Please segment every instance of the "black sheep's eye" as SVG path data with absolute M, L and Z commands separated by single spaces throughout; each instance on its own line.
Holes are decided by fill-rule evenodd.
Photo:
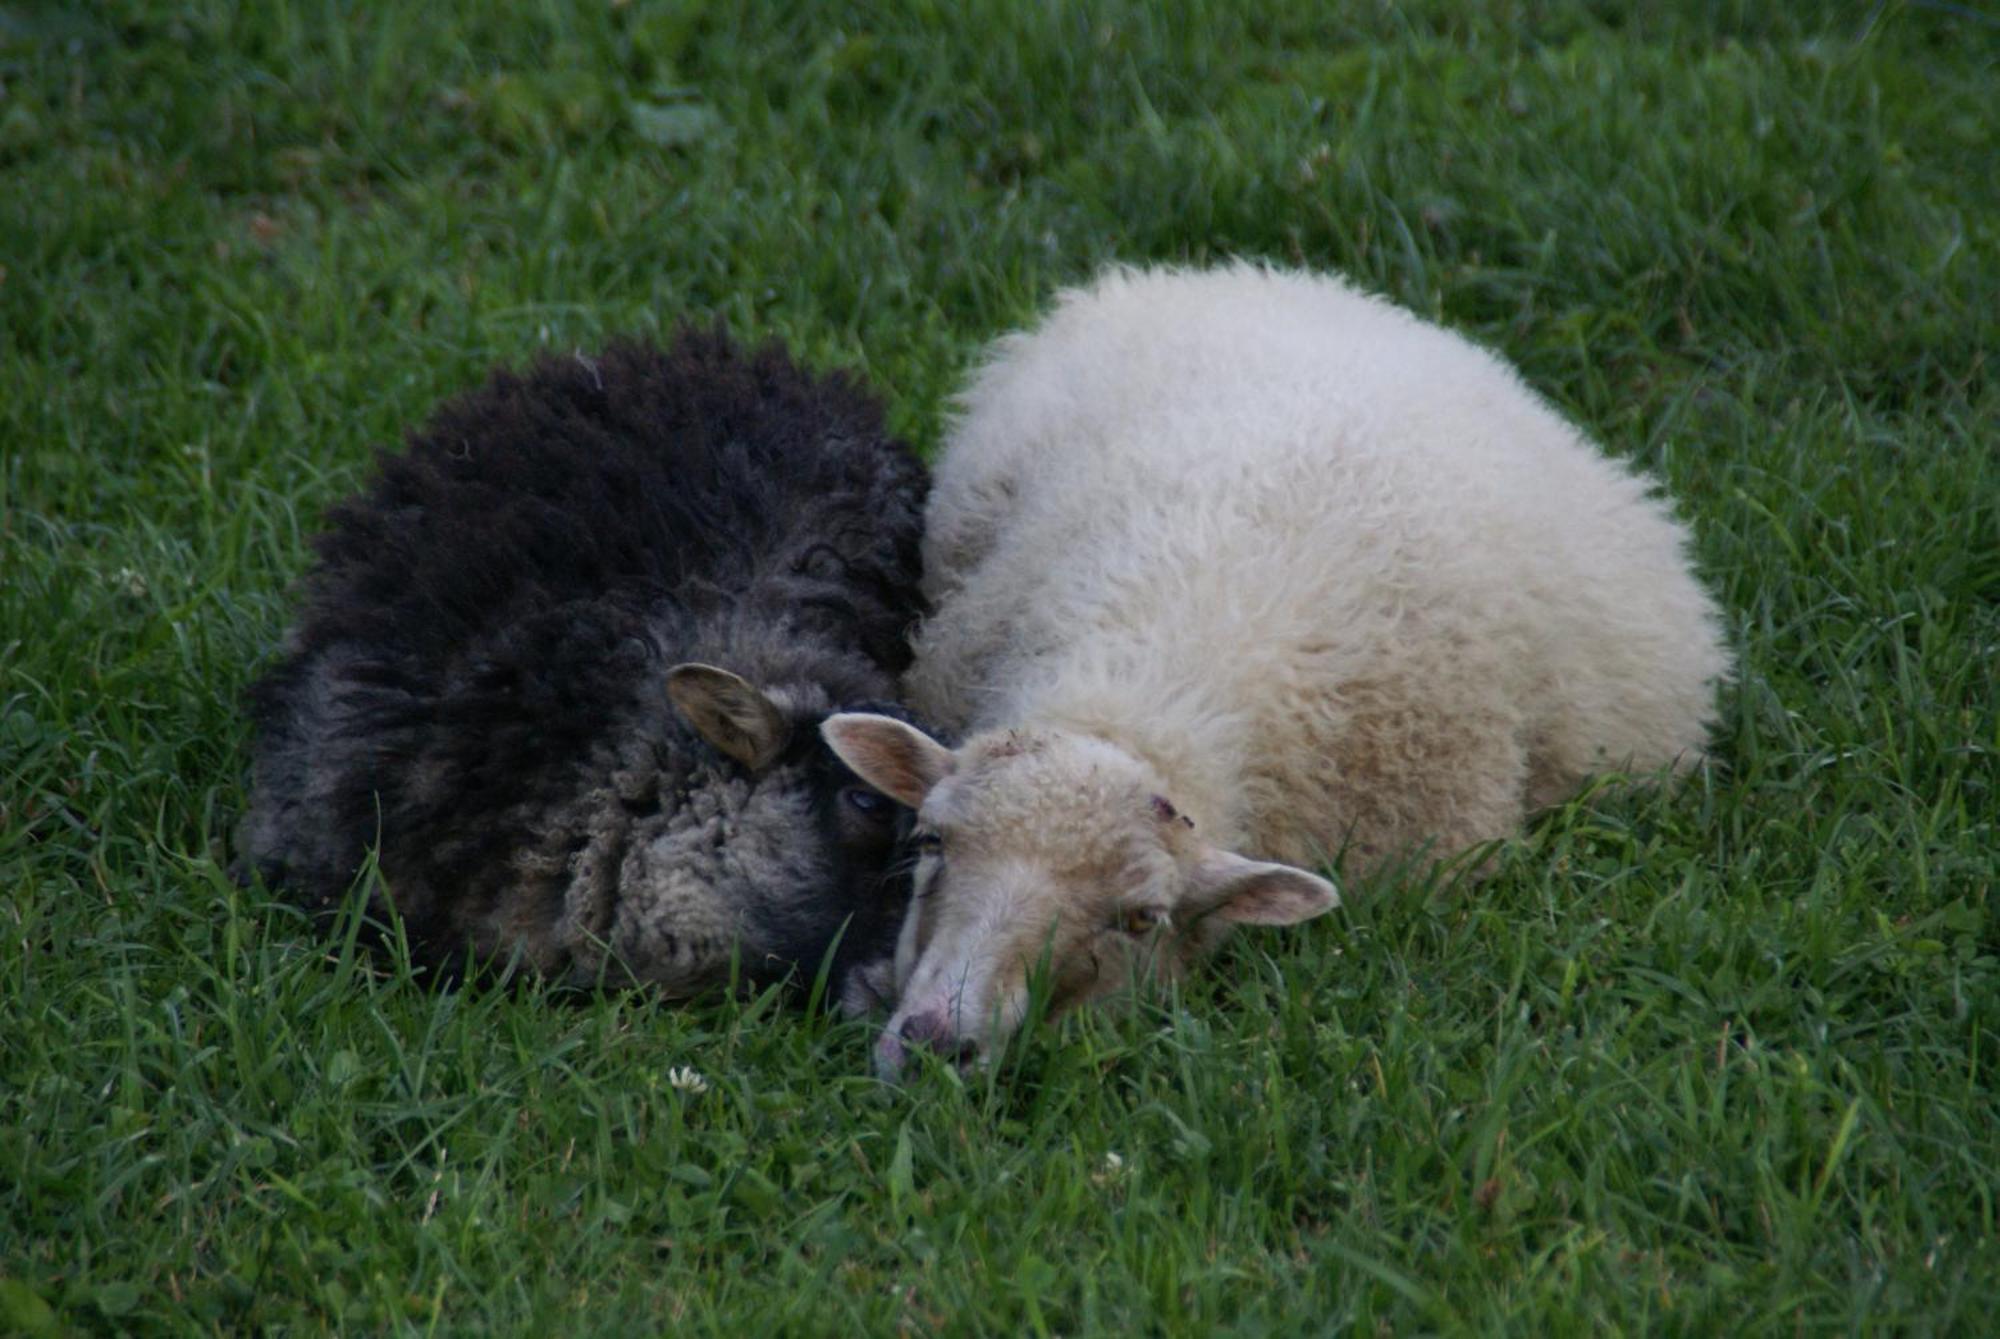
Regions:
M 861 787 L 847 787 L 843 793 L 844 800 L 860 814 L 873 818 L 886 816 L 891 810 L 892 802 L 885 797 L 871 790 Z

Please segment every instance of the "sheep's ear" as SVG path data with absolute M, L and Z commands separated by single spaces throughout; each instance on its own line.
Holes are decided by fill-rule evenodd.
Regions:
M 916 728 L 888 717 L 865 713 L 838 713 L 827 718 L 821 725 L 821 734 L 831 749 L 857 776 L 880 792 L 913 810 L 920 808 L 928 792 L 956 768 L 952 752 Z
M 758 688 L 729 671 L 703 664 L 687 663 L 674 666 L 667 675 L 668 696 L 689 724 L 708 742 L 753 772 L 760 772 L 774 761 L 784 746 L 791 729 L 777 706 Z
M 1255 861 L 1230 852 L 1208 847 L 1198 858 L 1190 877 L 1187 898 L 1199 915 L 1213 915 L 1225 921 L 1264 925 L 1286 925 L 1309 919 L 1331 910 L 1340 900 L 1334 885 L 1323 878 L 1288 865 Z

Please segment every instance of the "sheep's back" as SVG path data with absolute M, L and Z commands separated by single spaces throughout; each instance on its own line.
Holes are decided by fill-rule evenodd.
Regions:
M 1346 685 L 1391 683 L 1419 699 L 1427 684 L 1478 673 L 1482 698 L 1532 736 L 1581 703 L 1603 716 L 1582 732 L 1613 751 L 1630 742 L 1648 763 L 1696 747 L 1723 657 L 1711 604 L 1688 570 L 1685 532 L 1643 479 L 1603 455 L 1483 349 L 1337 281 L 1239 266 L 1209 273 L 1118 272 L 1064 297 L 1041 327 L 1000 341 L 970 382 L 934 476 L 925 577 L 937 606 L 908 680 L 917 709 L 965 729 L 1029 716 L 1103 720 L 1124 712 L 1130 734 L 1163 733 L 1147 715 L 1196 720 L 1208 748 L 1246 758 L 1295 747 L 1301 721 L 1338 722 Z M 1624 727 L 1605 708 L 1638 685 L 1655 706 Z
M 686 330 L 666 351 L 637 343 L 616 343 L 599 358 L 549 355 L 524 374 L 498 372 L 486 385 L 445 405 L 400 454 L 382 454 L 372 487 L 329 513 L 292 638 L 294 650 L 349 641 L 378 646 L 426 663 L 448 664 L 495 631 L 572 600 L 605 597 L 716 602 L 795 575 L 838 577 L 873 604 L 862 621 L 827 622 L 837 636 L 865 635 L 870 651 L 893 670 L 904 655 L 900 637 L 882 637 L 872 623 L 905 621 L 915 610 L 910 584 L 924 487 L 920 465 L 884 435 L 878 406 L 842 374 L 810 377 L 774 346 L 746 356 L 720 334 Z

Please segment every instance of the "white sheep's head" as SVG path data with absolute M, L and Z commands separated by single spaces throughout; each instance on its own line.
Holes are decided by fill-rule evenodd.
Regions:
M 1020 1025 L 1029 1008 L 1029 975 L 1046 962 L 1050 1013 L 1110 994 L 1135 981 L 1175 976 L 1215 944 L 1231 923 L 1289 925 L 1337 906 L 1337 892 L 1326 879 L 1286 865 L 1261 862 L 1211 846 L 1175 807 L 1154 770 L 1119 747 L 1091 736 L 1046 730 L 999 730 L 980 734 L 953 752 L 908 724 L 881 716 L 842 712 L 821 726 L 828 744 L 857 776 L 917 813 L 918 867 L 896 954 L 897 1007 L 877 1045 L 876 1068 L 885 1079 L 899 1076 L 913 1048 L 927 1049 L 966 1064 L 996 1050 Z

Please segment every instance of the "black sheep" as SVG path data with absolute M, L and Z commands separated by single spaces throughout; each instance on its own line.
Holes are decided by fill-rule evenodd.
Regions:
M 907 898 L 897 808 L 861 784 L 820 742 L 817 723 L 834 711 L 891 709 L 910 625 L 921 616 L 919 537 L 927 473 L 906 446 L 886 436 L 878 403 L 851 377 L 809 375 L 773 345 L 748 354 L 719 332 L 683 330 L 667 349 L 618 342 L 598 357 L 552 356 L 446 404 L 400 455 L 383 454 L 372 486 L 332 511 L 279 662 L 253 689 L 253 795 L 240 837 L 247 866 L 315 911 L 337 907 L 376 845 L 382 886 L 422 961 L 449 970 L 464 959 L 523 964 L 561 982 L 640 981 L 683 996 L 723 980 L 735 959 L 750 982 L 813 971 L 838 936 L 832 988 L 850 1010 L 873 1005 Z

